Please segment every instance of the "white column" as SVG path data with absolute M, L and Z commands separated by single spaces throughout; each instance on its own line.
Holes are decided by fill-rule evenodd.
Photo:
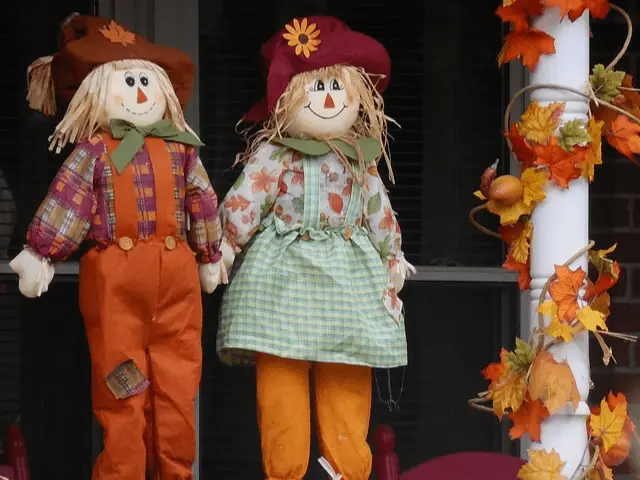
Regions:
M 532 329 L 538 326 L 537 306 L 541 289 L 554 272 L 554 265 L 561 265 L 589 242 L 588 203 L 588 184 L 584 177 L 570 182 L 568 190 L 549 184 L 546 200 L 537 206 L 531 217 L 534 225 L 531 246 L 531 272 L 530 325 Z M 532 443 L 531 448 L 557 452 L 566 464 L 561 473 L 570 479 L 581 464 L 588 464 L 587 435 L 585 424 L 589 409 L 586 403 L 590 384 L 588 346 L 588 334 L 577 335 L 574 343 L 555 344 L 549 351 L 557 361 L 567 360 L 575 376 L 581 400 L 577 409 L 574 413 L 570 405 L 553 415 L 542 424 L 541 441 Z M 567 17 L 561 22 L 558 7 L 548 9 L 534 21 L 534 28 L 545 31 L 555 38 L 556 54 L 543 56 L 531 78 L 531 84 L 553 83 L 584 90 L 590 70 L 589 53 L 589 17 L 587 12 L 573 24 Z M 544 105 L 553 102 L 564 102 L 566 106 L 562 119 L 562 123 L 578 118 L 587 120 L 588 106 L 585 100 L 573 94 L 558 90 L 541 89 L 532 91 L 531 98 Z M 586 273 L 588 265 L 588 259 L 586 253 L 569 266 L 572 270 L 581 267 Z

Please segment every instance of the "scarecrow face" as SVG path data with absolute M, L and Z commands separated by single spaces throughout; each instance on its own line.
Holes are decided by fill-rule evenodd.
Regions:
M 358 116 L 360 104 L 359 96 L 345 81 L 348 77 L 344 71 L 344 75 L 316 75 L 304 86 L 305 94 L 305 99 L 301 106 L 292 113 L 292 121 L 287 130 L 290 135 L 295 136 L 304 135 L 319 138 L 340 136 L 348 132 L 354 124 Z
M 109 119 L 121 119 L 129 122 L 137 126 L 148 126 L 162 119 L 166 108 L 166 98 L 154 73 L 150 70 L 139 68 L 117 71 L 110 74 L 107 95 L 107 114 Z

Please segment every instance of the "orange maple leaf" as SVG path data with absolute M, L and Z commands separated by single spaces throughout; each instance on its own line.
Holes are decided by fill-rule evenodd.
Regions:
M 517 0 L 506 6 L 504 4 L 497 9 L 496 13 L 501 19 L 503 23 L 510 22 L 513 26 L 514 30 L 521 30 L 529 28 L 528 17 L 540 15 L 543 10 L 543 6 L 541 5 L 539 0 Z
M 637 135 L 640 133 L 640 125 L 632 121 L 625 115 L 620 114 L 611 124 L 610 129 L 605 135 L 608 143 L 619 152 L 634 162 L 639 163 L 634 159 L 634 154 L 640 153 L 640 136 Z
M 606 17 L 610 10 L 610 5 L 609 0 L 584 0 L 584 8 L 573 11 L 569 11 L 569 18 L 574 21 L 581 16 L 585 9 L 588 9 L 591 17 L 602 19 Z
M 532 71 L 534 70 L 542 54 L 555 54 L 555 39 L 541 30 L 533 29 L 524 29 L 522 30 L 515 30 L 506 35 L 503 46 L 498 56 L 498 62 L 499 66 L 509 62 L 517 58 L 521 58 L 522 64 Z
M 617 282 L 619 277 L 620 271 L 620 267 L 618 263 L 614 261 L 613 263 L 614 275 L 608 273 L 604 273 L 598 276 L 596 282 L 588 285 L 584 296 L 585 300 L 589 300 L 596 297 L 606 291 L 613 287 Z
M 126 30 L 121 26 L 112 20 L 108 26 L 103 27 L 99 30 L 102 34 L 102 35 L 113 43 L 119 43 L 125 46 L 135 43 L 135 34 Z
M 566 16 L 570 11 L 573 15 L 577 15 L 576 19 L 583 13 L 586 8 L 585 0 L 542 0 L 543 5 L 550 8 L 553 7 L 559 7 L 561 11 L 561 17 Z
M 498 362 L 491 363 L 481 372 L 484 378 L 490 381 L 490 389 L 500 380 L 501 376 L 505 373 L 506 369 L 506 359 L 509 352 L 506 349 L 502 348 L 500 355 L 501 362 L 497 363 Z
M 518 282 L 520 290 L 524 291 L 528 289 L 531 283 L 530 268 L 529 263 L 525 264 L 526 263 L 517 262 L 511 255 L 507 255 L 506 261 L 502 264 L 502 267 L 508 270 L 518 272 Z
M 535 151 L 522 137 L 519 132 L 516 124 L 512 124 L 510 133 L 505 133 L 505 136 L 511 144 L 511 148 L 518 160 L 522 162 L 525 168 L 533 166 L 536 158 Z
M 584 162 L 588 147 L 574 147 L 572 151 L 568 152 L 562 149 L 558 144 L 557 140 L 554 136 L 547 145 L 536 145 L 535 150 L 537 157 L 534 164 L 548 166 L 551 179 L 555 181 L 557 185 L 564 188 L 568 188 L 568 181 L 581 177 L 582 171 L 580 165 Z
M 555 265 L 555 272 L 557 279 L 549 286 L 549 291 L 552 298 L 558 306 L 558 316 L 560 320 L 572 321 L 575 317 L 579 307 L 577 300 L 579 290 L 582 286 L 585 278 L 585 273 L 581 267 L 573 271 L 566 266 L 561 266 Z
M 550 416 L 549 412 L 540 399 L 532 401 L 527 394 L 525 401 L 517 411 L 509 413 L 508 417 L 514 424 L 509 431 L 509 435 L 512 440 L 522 437 L 525 433 L 529 434 L 531 440 L 539 442 L 541 433 L 541 422 Z

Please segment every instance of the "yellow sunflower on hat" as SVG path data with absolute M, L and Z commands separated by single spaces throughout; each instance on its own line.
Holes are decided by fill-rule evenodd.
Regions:
M 303 18 L 301 22 L 296 19 L 293 20 L 293 25 L 287 24 L 285 27 L 287 32 L 282 35 L 288 41 L 288 45 L 295 48 L 295 54 L 299 56 L 302 52 L 306 58 L 309 58 L 311 53 L 316 51 L 318 46 L 322 42 L 317 38 L 319 35 L 321 30 L 316 29 L 316 23 L 308 24 L 307 18 Z

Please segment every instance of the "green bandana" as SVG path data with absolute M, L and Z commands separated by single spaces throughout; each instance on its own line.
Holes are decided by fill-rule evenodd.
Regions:
M 313 156 L 321 156 L 327 154 L 332 150 L 328 143 L 323 141 L 299 139 L 295 138 L 285 137 L 283 138 L 274 138 L 271 142 L 277 143 L 301 153 Z M 378 141 L 372 138 L 358 138 L 357 141 L 364 160 L 366 164 L 376 161 L 382 153 L 381 145 Z M 358 160 L 356 149 L 352 146 L 341 140 L 333 140 L 332 143 L 343 155 L 353 160 Z
M 110 123 L 111 135 L 116 139 L 121 139 L 121 142 L 112 154 L 112 161 L 118 173 L 122 173 L 125 168 L 132 160 L 144 143 L 144 138 L 147 136 L 157 137 L 169 141 L 195 146 L 202 146 L 203 144 L 195 136 L 190 133 L 178 130 L 169 119 L 161 120 L 155 123 L 145 127 L 137 127 L 131 123 L 120 119 L 112 119 Z

